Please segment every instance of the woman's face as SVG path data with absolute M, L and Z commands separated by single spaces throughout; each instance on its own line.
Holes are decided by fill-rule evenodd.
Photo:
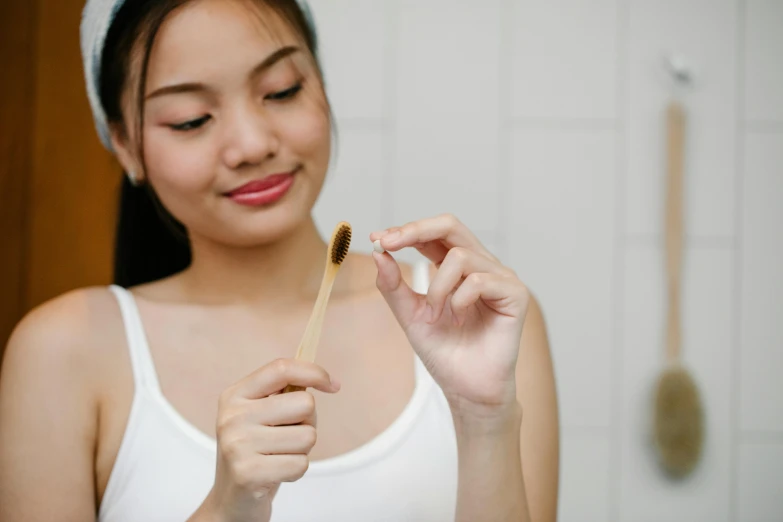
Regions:
M 164 206 L 187 228 L 193 240 L 204 239 L 234 246 L 251 246 L 273 241 L 294 229 L 308 218 L 325 179 L 330 153 L 330 118 L 321 80 L 304 42 L 274 13 L 249 1 L 195 0 L 172 13 L 160 28 L 150 55 L 145 91 L 144 128 L 144 172 Z M 127 130 L 136 128 L 133 95 L 129 94 L 124 113 Z

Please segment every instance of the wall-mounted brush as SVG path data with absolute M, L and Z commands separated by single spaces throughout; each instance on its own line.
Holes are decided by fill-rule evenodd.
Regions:
M 654 441 L 660 465 L 672 477 L 681 478 L 693 471 L 700 459 L 703 445 L 703 407 L 697 385 L 681 360 L 681 317 L 680 304 L 684 230 L 683 223 L 683 204 L 684 194 L 683 171 L 684 157 L 685 111 L 678 101 L 672 101 L 667 110 L 667 131 L 668 165 L 666 195 L 665 240 L 666 287 L 668 295 L 668 308 L 666 338 L 666 366 L 657 383 L 654 400 Z

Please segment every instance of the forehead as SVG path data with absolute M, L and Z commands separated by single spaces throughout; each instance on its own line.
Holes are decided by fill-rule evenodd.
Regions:
M 150 86 L 159 81 L 173 82 L 182 81 L 193 81 L 195 76 L 200 81 L 219 80 L 221 76 L 233 70 L 240 71 L 253 67 L 266 56 L 284 45 L 301 45 L 301 40 L 279 14 L 262 2 L 250 0 L 193 0 L 171 13 L 160 27 L 151 51 L 148 69 L 148 82 Z

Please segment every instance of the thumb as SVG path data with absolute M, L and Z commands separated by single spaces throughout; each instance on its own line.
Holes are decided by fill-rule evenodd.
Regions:
M 415 293 L 404 280 L 399 266 L 395 259 L 387 252 L 380 254 L 374 251 L 372 255 L 378 270 L 376 284 L 401 326 L 405 329 L 414 321 L 417 315 L 424 314 L 424 309 L 426 305 L 424 296 Z

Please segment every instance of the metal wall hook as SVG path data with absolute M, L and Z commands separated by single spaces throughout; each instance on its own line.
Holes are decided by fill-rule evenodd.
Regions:
M 690 66 L 684 56 L 678 53 L 672 53 L 664 57 L 664 64 L 669 74 L 674 81 L 675 86 L 685 86 L 693 84 L 693 74 Z

